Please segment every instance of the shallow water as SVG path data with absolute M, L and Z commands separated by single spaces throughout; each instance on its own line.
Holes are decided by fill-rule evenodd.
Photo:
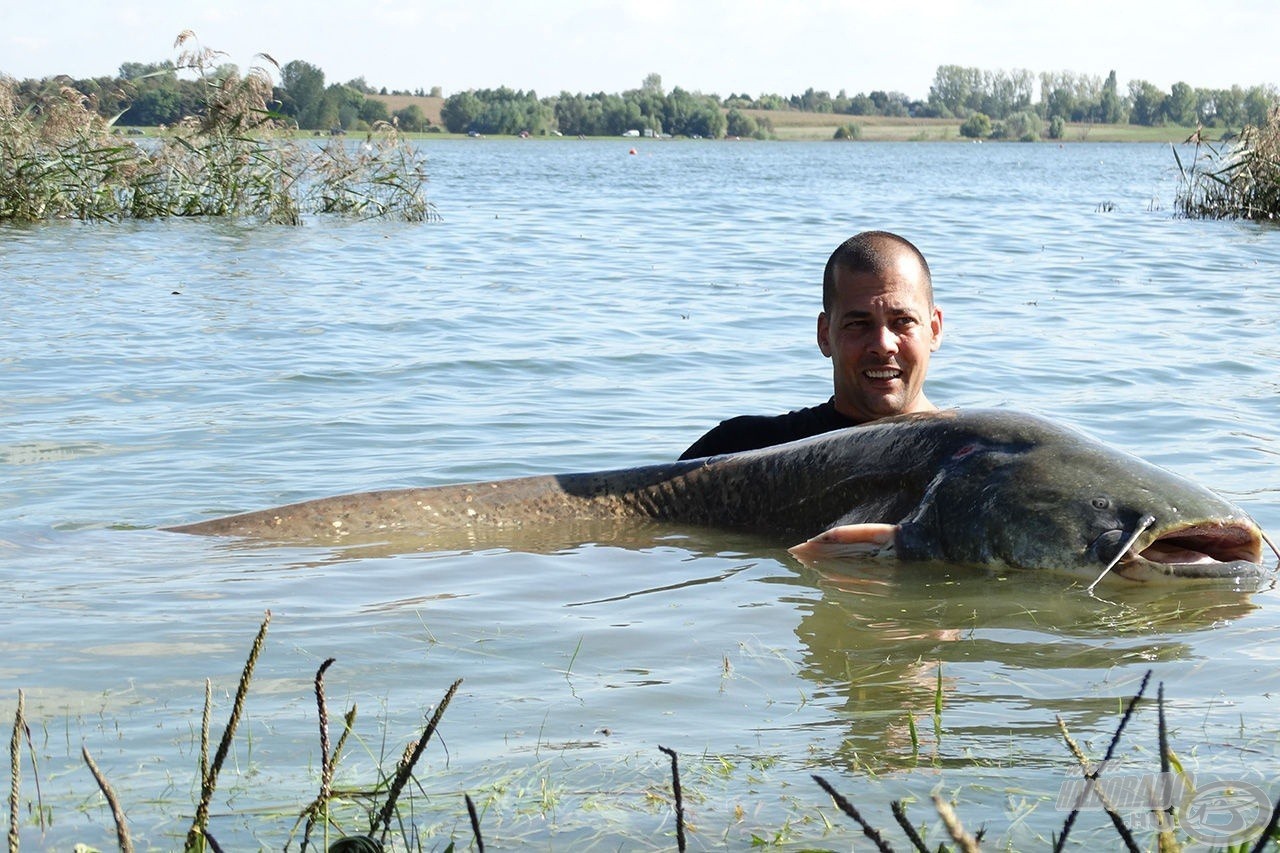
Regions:
M 873 567 L 827 578 L 789 558 L 785 541 L 693 530 L 604 530 L 591 543 L 443 552 L 255 546 L 163 533 L 155 527 L 328 494 L 669 461 L 719 418 L 808 406 L 828 396 L 831 377 L 813 342 L 822 263 L 838 241 L 863 228 L 890 228 L 912 238 L 930 259 L 947 334 L 931 370 L 930 397 L 940 405 L 1012 407 L 1054 416 L 1216 489 L 1279 532 L 1280 232 L 1266 227 L 1174 219 L 1175 162 L 1166 146 L 690 143 L 554 142 L 430 141 L 431 195 L 444 221 L 427 225 L 314 222 L 298 229 L 184 222 L 0 227 L 0 363 L 0 583 L 13 604 L 0 634 L 1 712 L 10 721 L 22 689 L 52 829 L 23 823 L 23 846 L 113 845 L 111 820 L 79 755 L 87 746 L 121 796 L 140 847 L 173 848 L 194 808 L 204 679 L 214 685 L 216 739 L 262 612 L 274 617 L 210 825 L 223 848 L 282 847 L 297 811 L 316 794 L 319 756 L 311 680 L 322 659 L 338 658 L 326 678 L 332 720 L 358 702 L 357 742 L 338 769 L 339 785 L 369 788 L 390 767 L 455 678 L 465 679 L 417 773 L 413 817 L 428 845 L 470 841 L 463 792 L 482 806 L 486 841 L 497 847 L 674 848 L 665 745 L 680 754 L 694 849 L 742 848 L 753 839 L 847 849 L 861 833 L 809 779 L 820 773 L 901 845 L 887 803 L 901 796 L 934 841 L 944 838 L 928 795 L 955 797 L 962 820 L 1015 849 L 1036 848 L 1062 825 L 1058 790 L 1076 767 L 1054 723 L 1059 714 L 1092 759 L 1102 757 L 1123 705 L 1149 669 L 1166 690 L 1173 748 L 1198 781 L 1241 781 L 1277 796 L 1277 593 L 1111 586 L 1092 599 L 1068 578 Z M 1141 706 L 1120 746 L 1127 773 L 1155 771 L 1155 708 Z M 1073 838 L 1113 844 L 1107 820 L 1085 812 Z M 27 765 L 22 800 L 36 799 Z

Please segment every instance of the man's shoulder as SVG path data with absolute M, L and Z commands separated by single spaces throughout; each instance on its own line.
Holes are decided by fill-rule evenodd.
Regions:
M 779 415 L 742 415 L 725 420 L 712 429 L 681 455 L 680 459 L 690 459 L 756 449 L 789 442 L 856 424 L 835 409 L 833 401 L 829 400 L 822 404 L 795 410 Z
M 814 406 L 797 409 L 779 415 L 741 415 L 722 421 L 719 427 L 742 430 L 765 430 L 780 434 L 805 433 L 811 429 L 836 428 L 850 424 L 849 420 L 838 412 L 831 400 Z M 805 434 L 796 437 L 807 437 Z

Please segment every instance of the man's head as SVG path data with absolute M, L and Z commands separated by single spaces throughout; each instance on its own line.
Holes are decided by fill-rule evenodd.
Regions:
M 925 258 L 911 242 L 889 232 L 873 231 L 860 233 L 841 244 L 830 256 L 823 274 L 823 312 L 818 316 L 817 337 L 820 350 L 833 361 L 835 407 L 845 415 L 863 421 L 898 414 L 935 409 L 922 392 L 931 353 L 939 348 L 942 337 L 942 313 L 933 303 L 931 275 Z

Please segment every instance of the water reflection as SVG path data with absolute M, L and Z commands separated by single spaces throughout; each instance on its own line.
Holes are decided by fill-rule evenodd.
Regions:
M 795 633 L 804 645 L 802 674 L 840 715 L 844 729 L 840 754 L 857 766 L 874 759 L 890 766 L 916 763 L 906 716 L 915 715 L 923 731 L 929 727 L 940 685 L 948 738 L 979 743 L 993 735 L 1058 739 L 1055 716 L 1071 719 L 1073 727 L 1106 726 L 1116 715 L 1115 697 L 1081 696 L 1084 687 L 1118 668 L 1141 667 L 1196 658 L 1195 634 L 1241 619 L 1258 608 L 1246 593 L 1211 586 L 1114 586 L 1103 601 L 1058 578 L 940 566 L 863 566 L 837 576 L 815 572 L 797 582 L 817 584 L 823 595 L 795 598 L 801 617 Z
M 660 524 L 583 523 L 527 529 L 515 540 L 505 531 L 503 548 L 476 537 L 439 551 L 440 542 L 407 538 L 319 549 L 235 540 L 203 540 L 236 559 L 259 555 L 275 570 L 310 570 L 361 562 L 360 575 L 414 579 L 385 597 L 386 586 L 368 585 L 357 604 L 361 614 L 411 611 L 480 596 L 502 596 L 520 606 L 527 619 L 553 624 L 562 608 L 620 624 L 646 621 L 645 609 L 675 603 L 726 610 L 779 602 L 793 611 L 797 670 L 835 718 L 822 724 L 843 726 L 842 737 L 853 754 L 911 760 L 905 726 L 907 714 L 929 714 L 936 699 L 938 667 L 942 666 L 942 695 L 953 737 L 978 736 L 989 729 L 1056 738 L 1055 714 L 1061 713 L 1082 725 L 1094 725 L 1114 715 L 1115 699 L 1081 697 L 1080 685 L 1101 681 L 1110 670 L 1192 660 L 1203 655 L 1197 635 L 1242 619 L 1259 608 L 1249 594 L 1208 582 L 1145 586 L 1117 580 L 1100 587 L 1101 597 L 1088 595 L 1081 582 L 1061 576 L 949 566 L 844 561 L 838 571 L 802 566 L 774 538 Z M 966 721 L 962 708 L 970 708 L 979 719 Z

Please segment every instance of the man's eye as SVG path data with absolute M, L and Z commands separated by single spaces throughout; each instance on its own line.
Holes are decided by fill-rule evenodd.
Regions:
M 900 317 L 895 320 L 896 327 L 908 328 L 916 325 L 916 320 L 912 317 Z

